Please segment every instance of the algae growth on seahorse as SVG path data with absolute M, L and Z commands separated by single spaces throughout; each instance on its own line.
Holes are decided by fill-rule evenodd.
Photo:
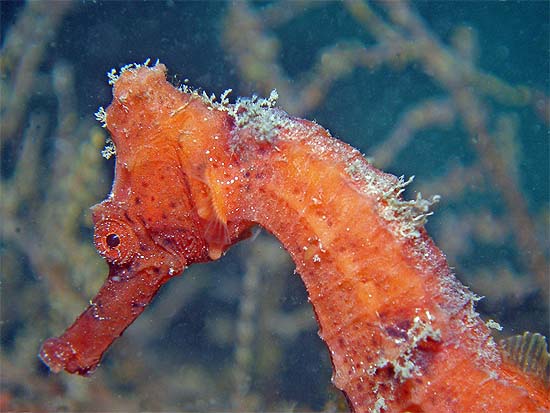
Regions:
M 46 340 L 39 355 L 54 373 L 63 370 L 84 375 L 92 373 L 111 344 L 140 315 L 162 285 L 193 263 L 216 260 L 232 245 L 249 235 L 252 227 L 258 224 L 277 237 L 292 257 L 304 283 L 319 324 L 319 334 L 326 343 L 334 367 L 333 384 L 343 391 L 353 412 L 540 412 L 550 410 L 548 383 L 549 359 L 544 338 L 534 333 L 506 342 L 507 350 L 496 344 L 474 308 L 477 297 L 454 278 L 441 251 L 433 243 L 423 228 L 432 201 L 420 198 L 408 202 L 401 197 L 407 182 L 373 168 L 357 150 L 336 139 L 315 122 L 294 118 L 274 106 L 274 98 L 216 102 L 187 88 L 177 89 L 166 81 L 164 64 L 126 66 L 119 76 L 111 73 L 114 99 L 108 109 L 97 113 L 111 134 L 116 156 L 115 180 L 109 198 L 93 208 L 95 246 L 110 266 L 108 278 L 90 305 L 60 337 Z

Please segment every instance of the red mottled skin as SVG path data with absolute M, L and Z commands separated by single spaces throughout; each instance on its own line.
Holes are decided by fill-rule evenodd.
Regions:
M 228 247 L 247 236 L 252 225 L 259 224 L 275 235 L 290 253 L 305 284 L 320 326 L 320 335 L 329 348 L 334 369 L 333 383 L 345 393 L 353 412 L 541 412 L 550 410 L 549 394 L 542 382 L 503 360 L 484 323 L 473 310 L 474 297 L 451 274 L 444 257 L 419 224 L 416 234 L 401 234 L 397 220 L 400 196 L 396 178 L 374 169 L 355 149 L 331 137 L 326 130 L 311 122 L 293 118 L 274 108 L 264 107 L 215 105 L 198 95 L 177 90 L 165 80 L 165 67 L 159 64 L 154 67 L 136 67 L 125 70 L 114 84 L 114 99 L 107 112 L 106 123 L 117 149 L 115 182 L 110 197 L 94 208 L 95 245 L 110 264 L 109 277 L 89 307 L 62 336 L 45 341 L 40 356 L 53 372 L 92 373 L 109 346 L 142 311 L 163 284 L 191 264 L 219 258 Z M 393 195 L 381 190 L 391 183 Z

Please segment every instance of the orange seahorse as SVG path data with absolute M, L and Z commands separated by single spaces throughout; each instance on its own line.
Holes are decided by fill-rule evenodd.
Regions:
M 475 296 L 454 278 L 443 255 L 422 228 L 431 202 L 420 198 L 407 202 L 400 197 L 406 182 L 373 168 L 357 150 L 330 136 L 326 130 L 311 121 L 294 118 L 273 106 L 273 96 L 269 99 L 240 99 L 234 104 L 220 103 L 187 89 L 177 89 L 166 81 L 164 64 L 126 66 L 118 76 L 111 72 L 114 99 L 107 111 L 98 112 L 111 134 L 117 152 L 115 178 L 109 198 L 93 208 L 95 246 L 110 266 L 109 277 L 88 308 L 62 336 L 46 340 L 39 355 L 54 373 L 63 370 L 84 375 L 92 373 L 109 346 L 145 308 L 163 284 L 193 263 L 217 259 L 227 248 L 250 234 L 251 227 L 257 223 L 275 235 L 290 253 L 305 284 L 334 366 L 333 384 L 345 393 L 352 412 L 541 412 L 550 410 L 548 383 L 549 365 L 545 339 L 531 333 L 508 343 L 508 347 L 531 345 L 531 351 L 513 350 L 507 352 L 495 344 L 487 327 L 474 310 Z M 523 370 L 513 359 L 522 359 Z

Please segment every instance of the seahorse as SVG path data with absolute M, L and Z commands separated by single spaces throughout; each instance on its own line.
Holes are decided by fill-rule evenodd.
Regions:
M 216 260 L 232 245 L 250 235 L 252 226 L 259 225 L 276 236 L 291 255 L 303 280 L 319 324 L 319 334 L 328 347 L 333 366 L 333 384 L 344 392 L 352 412 L 541 412 L 550 410 L 548 383 L 550 364 L 544 337 L 531 333 L 498 346 L 474 308 L 477 297 L 454 277 L 443 254 L 423 229 L 432 199 L 403 200 L 402 194 L 407 181 L 375 169 L 356 149 L 336 139 L 315 122 L 294 118 L 275 106 L 275 97 L 240 99 L 230 105 L 225 97 L 219 102 L 186 87 L 177 89 L 166 80 L 166 67 L 158 62 L 155 66 L 131 65 L 110 74 L 114 98 L 108 109 L 97 114 L 111 134 L 116 154 L 115 178 L 109 198 L 93 207 L 94 245 L 110 266 L 108 278 L 88 307 L 60 337 L 46 340 L 39 355 L 52 371 L 91 375 L 112 342 L 141 314 L 163 284 L 194 263 Z

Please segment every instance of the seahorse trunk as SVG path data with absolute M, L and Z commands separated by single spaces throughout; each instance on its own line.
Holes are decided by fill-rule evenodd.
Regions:
M 291 255 L 304 282 L 320 326 L 319 334 L 328 346 L 334 368 L 333 383 L 344 392 L 355 412 L 457 412 L 470 411 L 503 412 L 537 411 L 544 404 L 515 383 L 522 374 L 503 364 L 500 354 L 486 326 L 474 310 L 475 296 L 459 283 L 451 273 L 444 256 L 422 229 L 429 203 L 421 198 L 409 203 L 400 198 L 405 182 L 372 167 L 356 150 L 334 139 L 323 129 L 314 123 L 285 117 L 283 113 L 271 111 L 268 118 L 254 117 L 251 122 L 233 130 L 228 144 L 238 161 L 234 168 L 241 171 L 238 187 L 226 191 L 228 221 L 255 221 L 277 237 Z M 263 129 L 279 131 L 267 139 L 256 132 Z

